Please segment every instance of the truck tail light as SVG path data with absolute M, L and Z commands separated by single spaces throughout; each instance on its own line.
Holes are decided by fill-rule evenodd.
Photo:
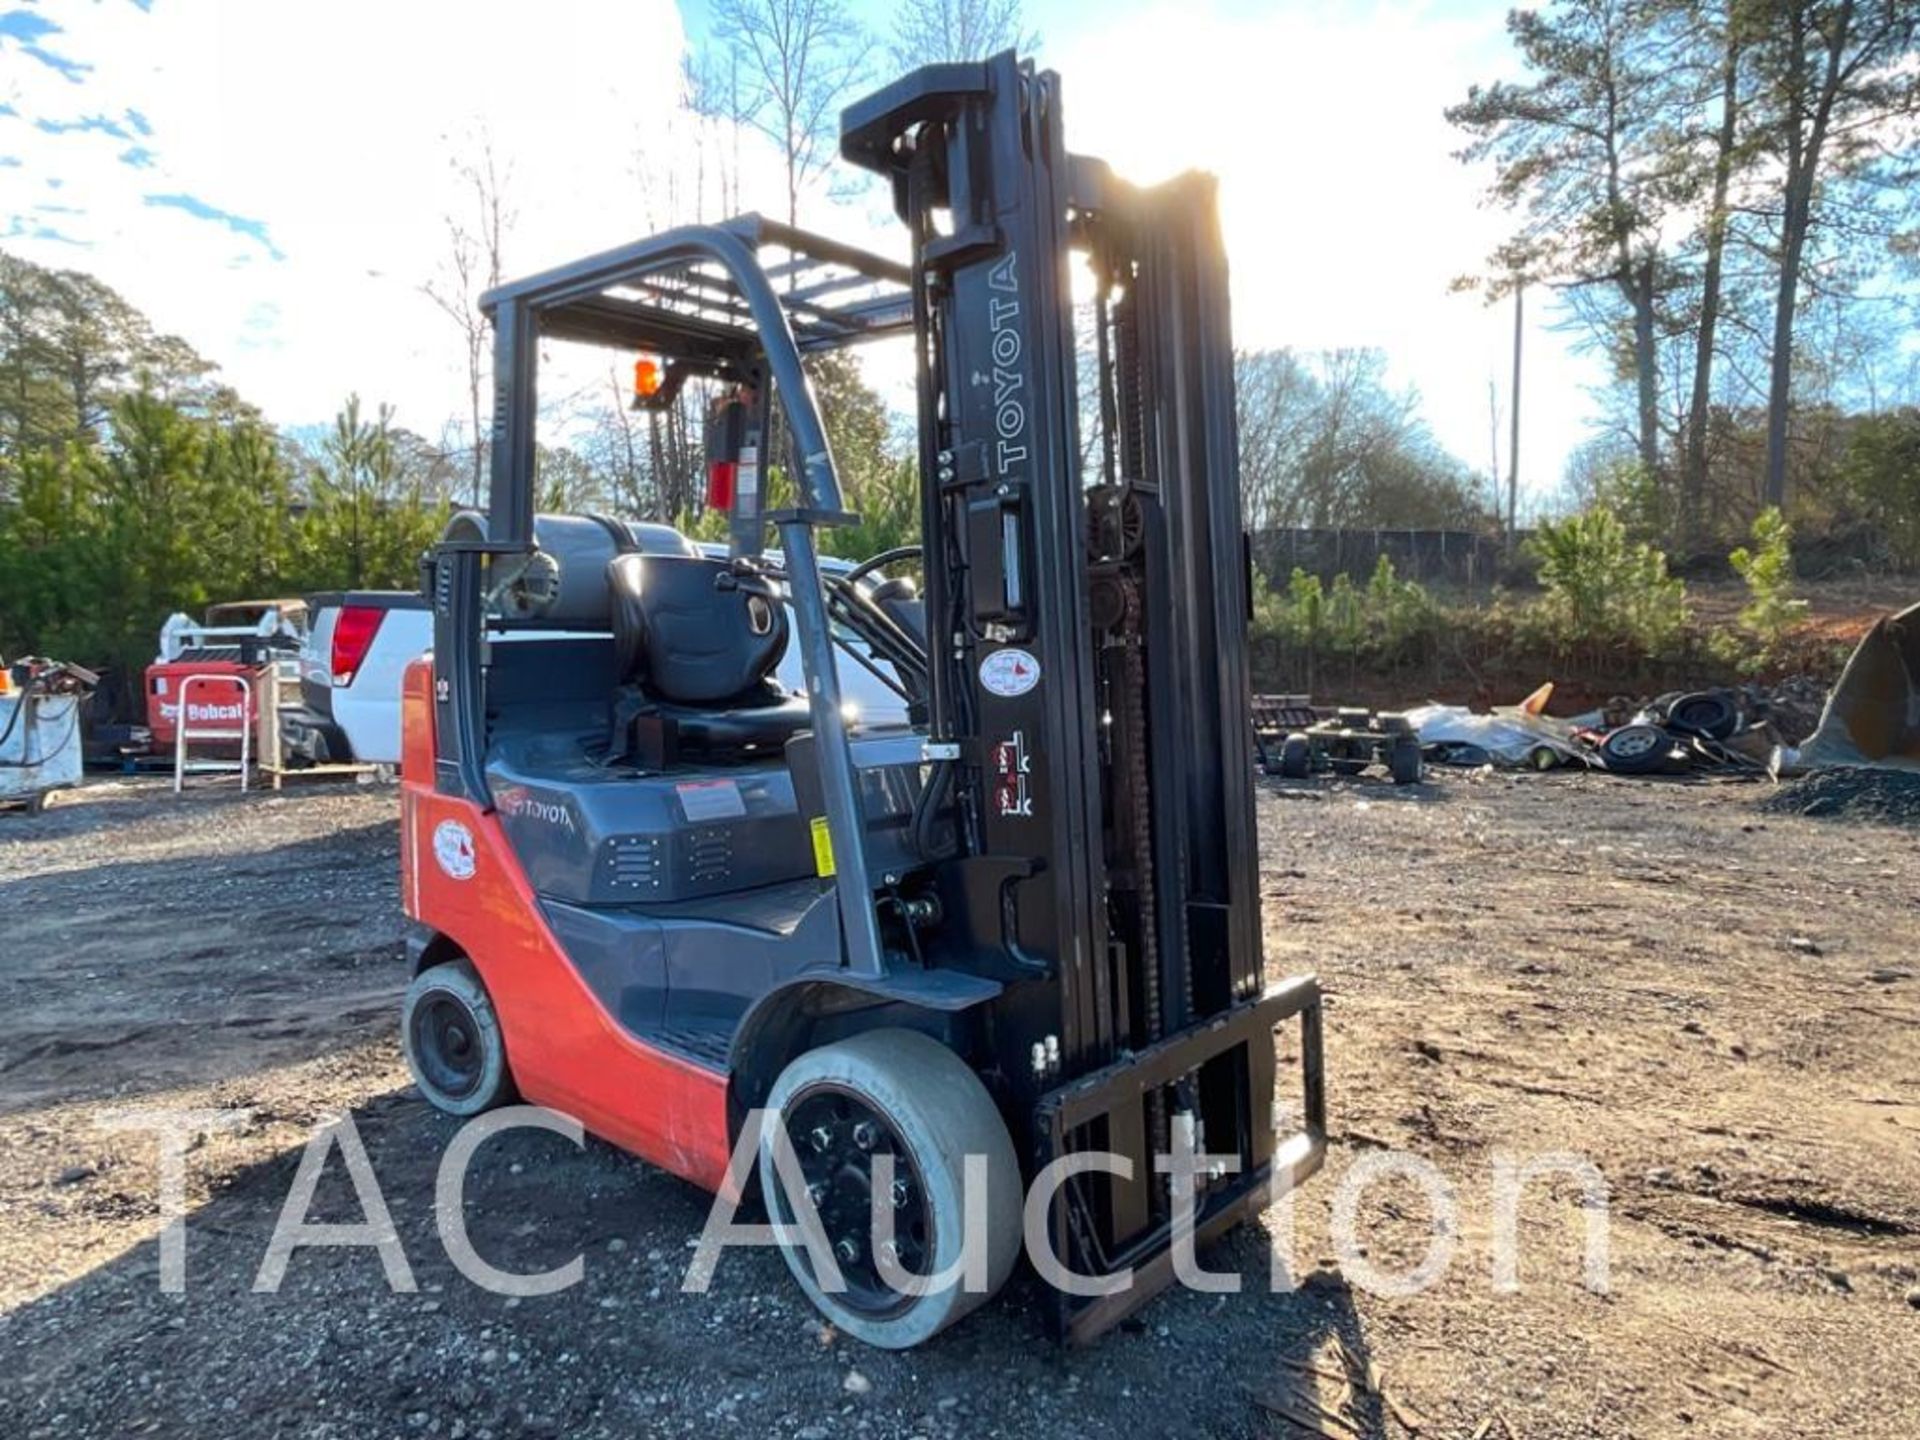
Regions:
M 331 667 L 333 684 L 342 687 L 350 685 L 369 651 L 385 615 L 384 609 L 368 606 L 344 605 L 337 615 L 331 638 Z

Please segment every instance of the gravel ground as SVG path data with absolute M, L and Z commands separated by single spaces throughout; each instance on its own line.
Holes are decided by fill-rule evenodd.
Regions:
M 770 1253 L 730 1252 L 705 1298 L 678 1289 L 707 1197 L 604 1146 L 518 1131 L 482 1148 L 466 1187 L 473 1244 L 495 1265 L 530 1272 L 585 1255 L 585 1281 L 549 1298 L 502 1299 L 460 1279 L 429 1224 L 436 1166 L 453 1129 L 412 1094 L 391 1030 L 401 980 L 391 788 L 295 789 L 278 798 L 203 791 L 176 801 L 143 784 L 91 788 L 37 819 L 0 817 L 0 1436 L 632 1436 L 1379 1436 L 1500 1437 L 1839 1434 L 1910 1439 L 1920 1428 L 1920 836 L 1892 827 L 1768 813 L 1762 786 L 1448 775 L 1405 792 L 1361 782 L 1262 787 L 1267 948 L 1274 975 L 1316 967 L 1327 985 L 1333 1153 L 1293 1207 L 1297 1293 L 1268 1292 L 1277 1212 L 1202 1258 L 1247 1280 L 1239 1296 L 1170 1292 L 1088 1351 L 1053 1347 L 1030 1279 L 920 1352 L 879 1355 L 822 1329 Z M 1328 1211 L 1355 1163 L 1391 1148 L 1430 1159 L 1459 1194 L 1455 1258 L 1438 1285 L 1409 1299 L 1369 1294 L 1360 1263 L 1334 1263 Z M 301 1250 L 276 1295 L 251 1290 L 307 1136 L 339 1114 L 351 1116 L 392 1213 L 417 1290 L 394 1294 L 367 1248 Z M 1582 1285 L 1578 1197 L 1569 1183 L 1536 1182 L 1521 1209 L 1519 1291 L 1495 1294 L 1489 1276 L 1495 1155 L 1584 1154 L 1605 1174 L 1612 1218 L 1609 1293 Z M 159 1292 L 154 1144 L 96 1128 L 102 1112 L 157 1105 L 245 1110 L 245 1121 L 191 1149 L 186 1294 Z M 1357 1222 L 1369 1264 L 1409 1269 L 1429 1241 L 1425 1200 L 1403 1180 L 1367 1189 Z M 334 1155 L 313 1218 L 357 1221 L 361 1211 Z
M 1920 829 L 1920 773 L 1861 768 L 1819 771 L 1785 784 L 1766 801 L 1766 808 L 1773 813 L 1802 815 L 1815 818 L 1871 822 Z

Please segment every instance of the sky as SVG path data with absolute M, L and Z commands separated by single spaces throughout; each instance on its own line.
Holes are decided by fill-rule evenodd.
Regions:
M 704 0 L 545 5 L 457 0 L 0 0 L 0 247 L 43 265 L 92 271 L 220 366 L 227 379 L 283 426 L 324 422 L 349 391 L 395 405 L 398 423 L 433 437 L 466 408 L 461 336 L 421 291 L 446 275 L 447 215 L 465 212 L 458 168 L 489 143 L 506 178 L 509 272 L 528 272 L 643 235 L 678 217 L 701 171 L 672 103 L 685 36 L 705 34 Z M 1238 346 L 1379 346 L 1397 383 L 1417 388 L 1438 438 L 1474 468 L 1489 466 L 1489 380 L 1506 414 L 1512 315 L 1449 288 L 1489 252 L 1510 220 L 1480 204 L 1487 173 L 1459 164 L 1443 107 L 1512 67 L 1502 28 L 1506 0 L 1180 0 L 1112 0 L 1098 7 L 1028 0 L 1042 63 L 1062 73 L 1068 143 L 1142 182 L 1201 167 L 1219 175 Z M 1521 454 L 1523 492 L 1544 498 L 1597 411 L 1598 362 L 1575 353 L 1542 304 L 1529 313 Z M 903 242 L 880 194 L 822 183 L 802 203 L 808 226 L 895 253 Z M 747 146 L 744 208 L 784 209 L 776 163 Z M 883 0 L 855 0 L 877 30 L 888 22 Z M 575 361 L 564 384 L 591 385 L 595 366 Z

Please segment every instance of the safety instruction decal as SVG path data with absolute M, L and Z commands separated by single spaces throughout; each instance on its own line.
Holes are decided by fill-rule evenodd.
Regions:
M 1009 698 L 1023 695 L 1034 689 L 1041 677 L 1040 663 L 1029 651 L 1017 648 L 1005 648 L 988 653 L 980 662 L 979 673 L 982 686 L 993 695 Z
M 817 876 L 828 879 L 836 874 L 836 868 L 828 822 L 824 815 L 811 818 L 810 827 Z
M 723 779 L 683 783 L 674 787 L 688 822 L 700 822 L 743 817 L 747 812 L 743 795 L 736 781 Z
M 991 767 L 994 778 L 994 810 L 999 817 L 1033 818 L 1033 803 L 1030 788 L 1031 762 L 1023 732 L 1015 729 L 1008 739 L 994 744 L 991 750 Z

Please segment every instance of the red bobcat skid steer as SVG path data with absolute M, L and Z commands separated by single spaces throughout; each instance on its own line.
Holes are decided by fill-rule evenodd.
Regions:
M 180 613 L 170 617 L 161 630 L 159 654 L 145 672 L 147 722 L 153 753 L 173 755 L 185 681 L 194 676 L 225 677 L 253 682 L 244 692 L 239 685 L 211 684 L 199 687 L 188 702 L 188 724 L 256 727 L 260 676 L 267 665 L 289 663 L 307 629 L 307 605 L 302 599 L 278 599 L 229 602 L 209 607 L 203 624 Z M 237 751 L 237 743 L 215 740 L 196 747 L 223 753 Z
M 1008 1277 L 1022 1247 L 1022 1192 L 1057 1159 L 1119 1156 L 1049 1187 L 1045 1245 L 1076 1274 L 1129 1279 L 1099 1297 L 1057 1290 L 1056 1324 L 1072 1340 L 1099 1334 L 1170 1282 L 1180 1198 L 1153 1159 L 1190 1142 L 1212 1155 L 1186 1219 L 1204 1242 L 1319 1165 L 1325 1142 L 1319 992 L 1310 975 L 1270 985 L 1263 974 L 1247 674 L 1248 563 L 1239 510 L 1227 281 L 1211 179 L 1195 174 L 1142 190 L 1062 147 L 1059 81 L 1007 55 L 917 71 L 845 112 L 843 153 L 887 178 L 913 247 L 906 266 L 753 216 L 673 231 L 499 288 L 483 300 L 494 326 L 497 386 L 489 509 L 455 518 L 427 565 L 435 648 L 408 676 L 404 718 L 403 893 L 416 933 L 403 1039 L 418 1086 L 442 1110 L 472 1115 L 517 1091 L 702 1187 L 719 1187 L 750 1111 L 777 1115 L 795 1144 L 805 1197 L 759 1166 L 775 1219 L 817 1214 L 841 1284 L 797 1244 L 786 1255 L 798 1283 L 839 1327 L 879 1346 L 915 1345 L 979 1304 Z M 731 550 L 712 556 L 663 527 L 533 512 L 537 356 L 549 337 L 646 352 L 640 403 L 668 405 L 691 379 L 716 395 L 707 444 L 728 495 Z M 910 336 L 918 368 L 922 543 L 838 573 L 822 572 L 816 532 L 852 522 L 804 364 L 807 356 L 886 336 Z M 1083 251 L 1097 280 L 1099 464 L 1083 475 L 1068 265 Z M 986 1285 L 912 1293 L 888 1278 L 944 1272 L 961 1252 L 964 1156 L 985 1155 Z M 849 655 L 900 690 L 907 725 L 849 728 L 836 668 Z M 1277 1031 L 1298 1021 L 1289 1134 L 1276 1134 Z M 769 681 L 789 644 L 805 661 L 804 697 Z M 762 463 L 781 467 L 791 503 L 767 508 Z M 893 1212 L 891 1254 L 874 1245 L 874 1201 Z M 892 1185 L 872 1193 L 879 1154 L 892 1156 Z M 552 639 L 491 643 L 506 626 Z

